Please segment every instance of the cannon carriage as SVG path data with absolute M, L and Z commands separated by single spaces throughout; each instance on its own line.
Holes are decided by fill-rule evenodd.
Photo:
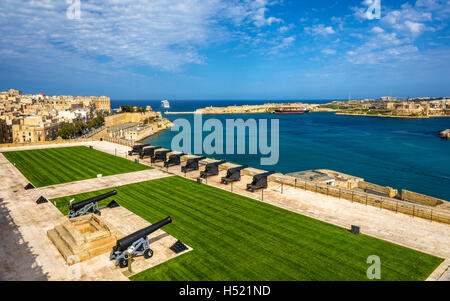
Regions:
M 219 174 L 219 166 L 227 162 L 228 161 L 220 161 L 218 162 L 210 163 L 205 166 L 205 170 L 203 171 L 201 171 L 200 176 L 201 178 L 205 179 L 211 176 L 214 176 Z
M 264 189 L 268 187 L 268 176 L 269 176 L 276 173 L 276 171 L 269 171 L 271 172 L 266 172 L 261 174 L 255 175 L 253 178 L 252 183 L 248 184 L 247 185 L 247 190 L 253 192 L 258 189 Z
M 221 182 L 222 184 L 226 184 L 227 185 L 232 182 L 240 181 L 241 179 L 241 170 L 242 170 L 249 167 L 246 164 L 245 166 L 241 166 L 233 168 L 228 169 L 225 177 L 222 177 Z
M 206 159 L 206 157 L 200 157 L 196 158 L 189 159 L 186 161 L 186 165 L 181 167 L 181 171 L 185 173 L 199 169 L 199 161 Z

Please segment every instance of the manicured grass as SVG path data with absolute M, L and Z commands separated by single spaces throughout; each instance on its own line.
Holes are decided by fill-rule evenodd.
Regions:
M 106 176 L 144 170 L 151 168 L 141 164 L 137 164 L 129 160 L 112 155 L 84 146 L 71 147 L 40 149 L 21 151 L 3 152 L 4 156 L 19 169 L 19 170 L 31 183 L 37 187 L 46 186 L 82 180 L 97 177 L 97 173 Z
M 441 263 L 442 259 L 364 235 L 353 235 L 347 230 L 257 201 L 205 185 L 199 185 L 189 180 L 179 177 L 171 177 L 118 187 L 119 194 L 114 198 L 118 203 L 152 223 L 171 215 L 174 219 L 173 223 L 162 229 L 195 249 L 190 252 L 134 276 L 131 280 L 315 280 L 367 280 L 366 272 L 369 266 L 366 262 L 369 255 L 378 255 L 381 260 L 381 280 L 424 280 Z M 52 200 L 62 212 L 67 213 L 67 204 L 72 196 Z M 105 190 L 77 195 L 75 200 L 81 200 L 109 190 Z M 104 206 L 111 200 L 105 200 L 98 205 Z

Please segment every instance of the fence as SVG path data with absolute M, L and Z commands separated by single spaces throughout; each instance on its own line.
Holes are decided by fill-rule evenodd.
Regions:
M 313 182 L 300 180 L 297 178 L 291 176 L 281 175 L 274 175 L 269 178 L 270 181 L 285 185 L 293 186 L 293 187 L 344 199 L 355 202 L 376 207 L 381 209 L 385 209 L 399 213 L 403 213 L 415 217 L 423 218 L 428 220 L 450 224 L 450 212 L 448 211 L 437 208 L 430 208 L 430 206 L 410 203 L 392 198 L 352 190 Z

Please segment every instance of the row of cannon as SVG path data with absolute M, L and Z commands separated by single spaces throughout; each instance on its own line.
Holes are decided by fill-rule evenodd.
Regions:
M 172 222 L 173 218 L 170 216 L 148 227 L 144 228 L 118 240 L 110 253 L 110 260 L 115 260 L 115 264 L 123 268 L 128 266 L 129 260 L 132 256 L 142 255 L 146 258 L 153 257 L 153 251 L 150 247 L 149 235 L 164 226 Z M 187 155 L 183 153 L 170 155 L 167 159 L 167 155 L 173 150 L 157 150 L 163 148 L 149 145 L 135 145 L 129 153 L 130 156 L 136 154 L 141 158 L 150 157 L 152 163 L 157 162 L 164 162 L 164 167 L 176 166 L 181 165 L 181 157 Z M 117 195 L 118 191 L 114 190 L 77 202 L 70 202 L 68 218 L 73 218 L 89 214 L 96 214 L 100 215 L 99 202 L 113 196 Z M 252 182 L 247 185 L 247 190 L 254 192 L 257 189 L 267 188 L 268 177 L 276 172 L 272 171 L 253 176 Z M 227 184 L 241 180 L 241 171 L 249 167 L 246 165 L 228 169 L 225 177 L 221 177 L 221 183 Z M 211 176 L 215 176 L 219 174 L 219 166 L 227 162 L 225 160 L 206 164 L 205 169 L 200 172 L 200 177 L 205 179 Z M 185 165 L 181 167 L 181 171 L 185 173 L 192 171 L 199 170 L 199 162 L 207 157 L 192 158 L 187 160 Z
M 166 155 L 174 151 L 170 150 L 157 150 L 163 148 L 159 146 L 153 146 L 149 144 L 145 144 L 143 145 L 134 145 L 129 153 L 130 156 L 137 154 L 142 159 L 149 157 L 152 163 L 159 162 L 164 162 L 164 167 L 167 168 L 173 166 L 181 165 L 181 157 L 187 155 L 186 153 L 173 154 L 168 157 Z M 268 177 L 276 172 L 274 171 L 269 171 L 258 175 L 254 175 L 251 183 L 247 184 L 247 190 L 253 192 L 258 189 L 263 189 L 267 188 L 268 181 Z M 221 178 L 221 183 L 227 185 L 232 182 L 241 181 L 241 171 L 249 166 L 244 166 L 240 166 L 228 169 L 226 176 Z M 219 174 L 219 166 L 227 162 L 225 161 L 219 161 L 217 162 L 209 163 L 205 166 L 205 170 L 200 172 L 200 178 L 206 179 L 211 176 L 215 176 Z M 198 157 L 196 158 L 187 159 L 185 166 L 181 166 L 181 172 L 186 173 L 192 171 L 199 170 L 199 162 L 207 157 Z

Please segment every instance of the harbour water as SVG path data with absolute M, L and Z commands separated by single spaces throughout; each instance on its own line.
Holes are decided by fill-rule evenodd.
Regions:
M 368 117 L 337 115 L 333 113 L 323 112 L 295 115 L 251 114 L 225 115 L 204 115 L 203 121 L 209 118 L 216 118 L 225 122 L 225 119 L 280 119 L 280 161 L 274 166 L 261 166 L 259 155 L 208 155 L 217 159 L 222 159 L 266 170 L 274 170 L 284 173 L 312 169 L 331 169 L 363 178 L 369 182 L 398 189 L 406 189 L 440 198 L 446 200 L 450 200 L 450 141 L 439 139 L 438 132 L 450 127 L 450 118 L 410 119 Z M 193 111 L 198 108 L 209 106 L 220 106 L 252 104 L 261 104 L 268 101 L 171 101 L 171 111 Z M 172 139 L 178 132 L 167 130 L 149 138 L 145 142 L 170 148 Z M 112 101 L 112 107 L 118 107 L 122 104 L 149 105 L 156 110 L 161 110 L 159 101 Z M 166 115 L 172 121 L 178 118 L 185 118 L 193 123 L 193 115 Z

